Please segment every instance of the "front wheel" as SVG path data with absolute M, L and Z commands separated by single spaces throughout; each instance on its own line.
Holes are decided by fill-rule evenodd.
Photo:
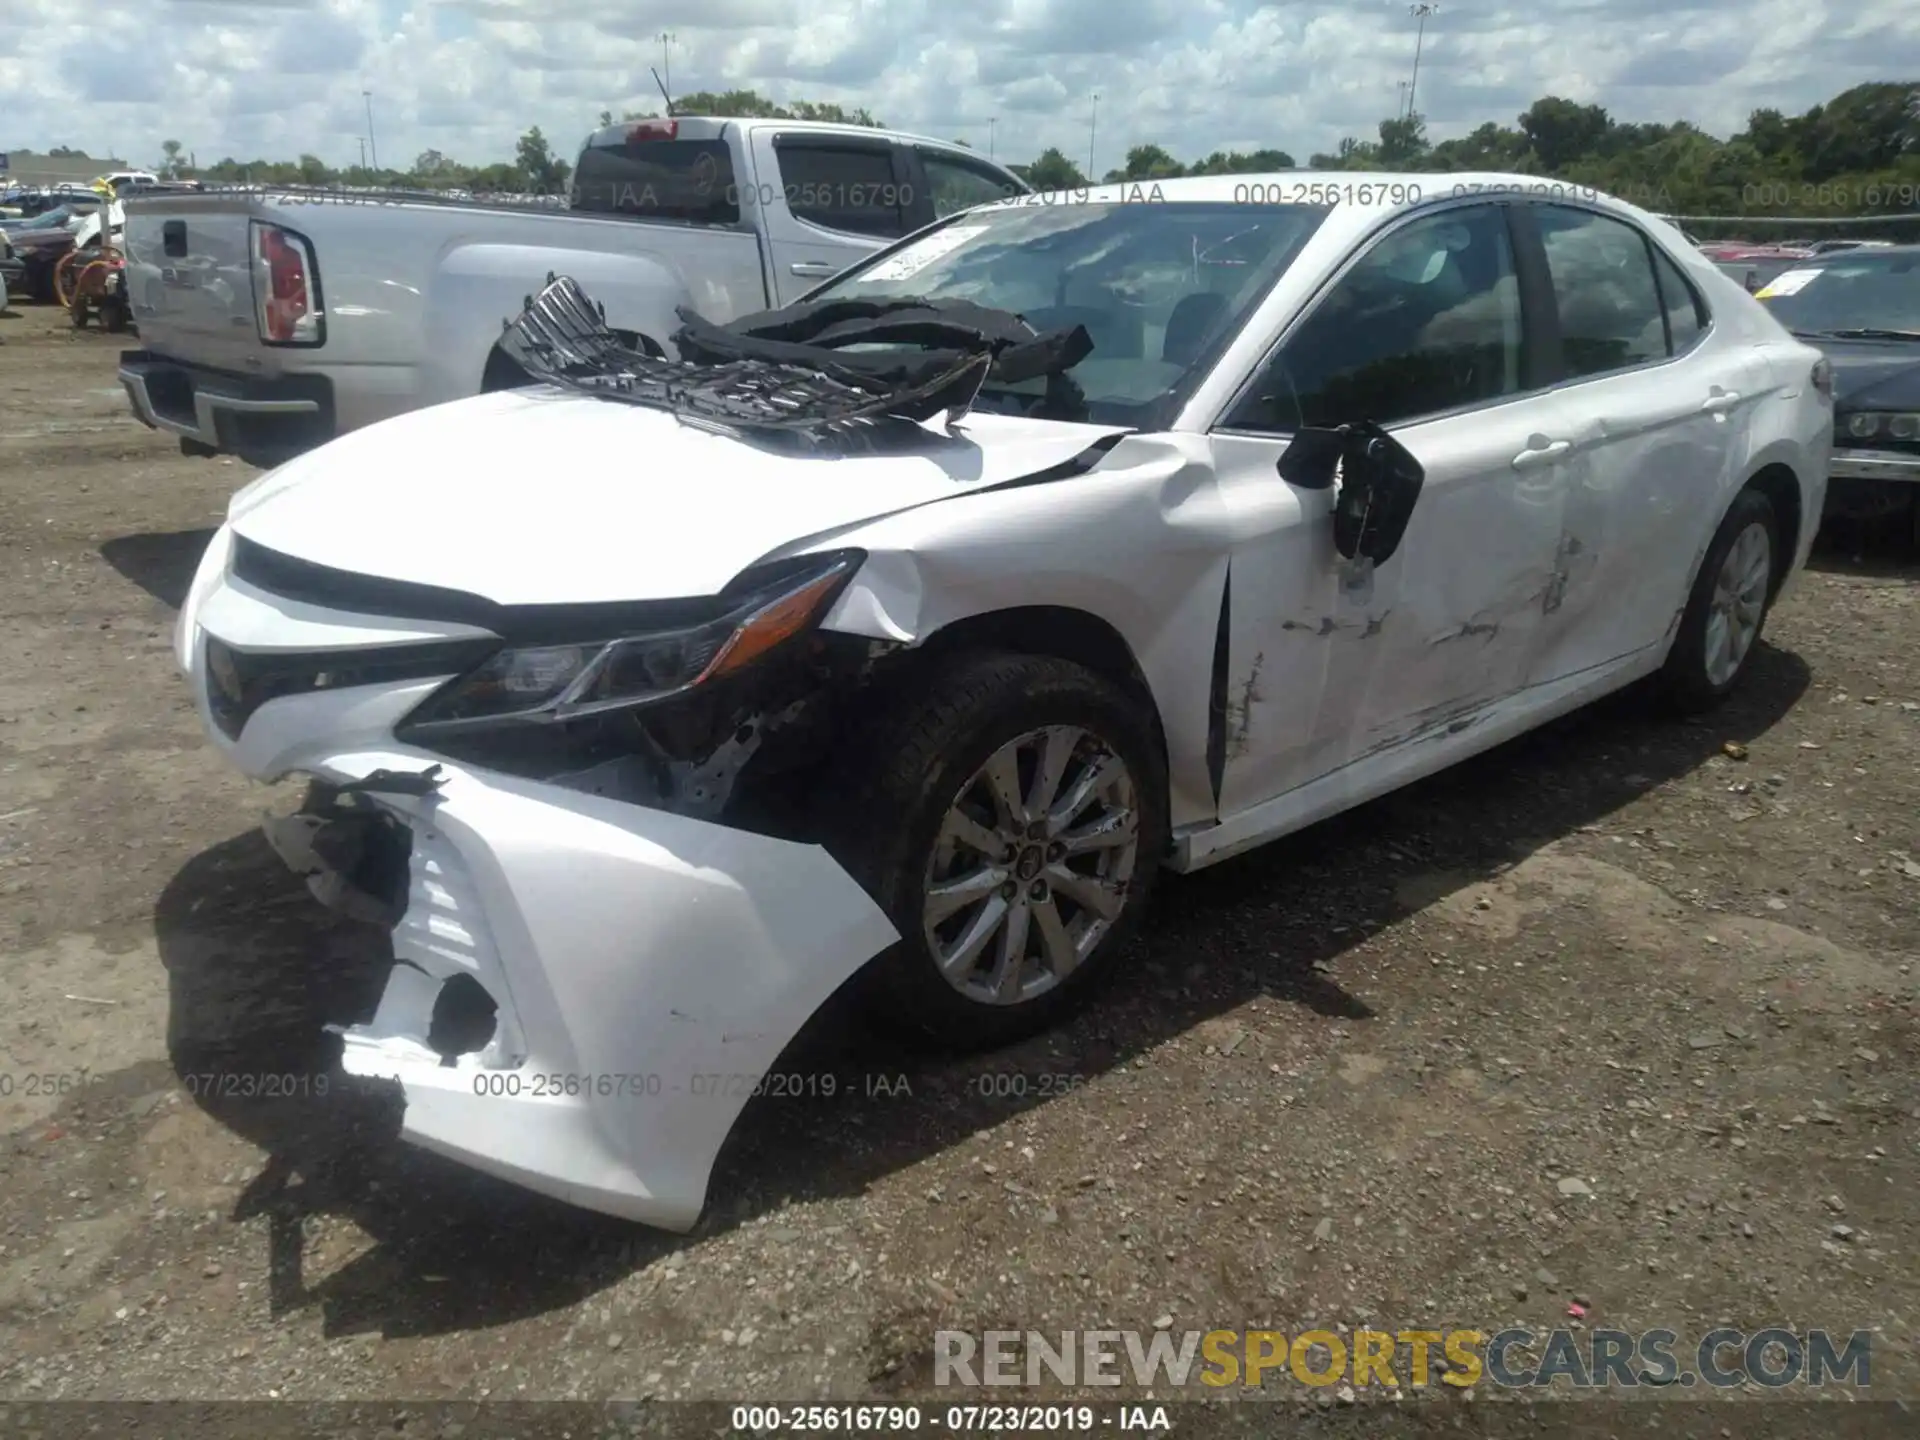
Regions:
M 1759 641 L 1774 596 L 1779 563 L 1779 526 L 1772 502 L 1762 492 L 1750 488 L 1739 493 L 1708 547 L 1660 679 L 1668 699 L 1683 713 L 1701 713 L 1717 705 L 1734 689 Z
M 1079 665 L 1048 657 L 983 653 L 958 659 L 896 709 L 860 749 L 869 757 L 836 807 L 844 819 L 835 851 L 893 921 L 904 939 L 872 963 L 865 978 L 867 1007 L 882 1021 L 945 1049 L 974 1050 L 1006 1044 L 1056 1023 L 1084 1003 L 1111 974 L 1147 896 L 1167 839 L 1164 762 L 1146 704 Z

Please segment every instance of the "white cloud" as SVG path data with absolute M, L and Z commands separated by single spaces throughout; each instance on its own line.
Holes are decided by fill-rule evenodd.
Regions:
M 392 165 L 431 147 L 469 163 L 511 158 L 515 136 L 537 123 L 564 152 L 592 126 L 599 110 L 651 106 L 662 30 L 674 34 L 670 68 L 675 90 L 750 88 L 779 99 L 833 100 L 865 108 L 898 127 L 987 144 L 990 116 L 1001 158 L 1026 159 L 1051 144 L 1084 161 L 1097 91 L 1097 165 L 1116 165 L 1129 145 L 1151 140 L 1186 158 L 1218 148 L 1284 147 L 1302 160 L 1346 134 L 1367 135 L 1396 107 L 1414 55 L 1414 23 L 1402 2 L 1314 0 L 1258 5 L 1238 0 L 977 0 L 971 5 L 912 0 L 610 0 L 560 13 L 546 0 L 89 0 L 5 0 L 0 6 L 0 80 L 6 148 L 72 145 L 150 163 L 173 137 L 205 163 L 223 156 L 356 160 L 371 90 L 378 152 Z M 1726 134 L 1759 105 L 1799 111 L 1861 81 L 1888 79 L 1887 62 L 1914 52 L 1904 0 L 1544 0 L 1465 4 L 1429 21 L 1417 90 L 1435 139 L 1513 116 L 1544 93 L 1605 104 L 1619 120 L 1687 120 Z

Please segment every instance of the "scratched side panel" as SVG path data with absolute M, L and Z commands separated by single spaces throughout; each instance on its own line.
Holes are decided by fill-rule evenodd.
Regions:
M 1550 395 L 1401 428 L 1395 433 L 1426 469 L 1425 485 L 1400 550 L 1372 573 L 1341 562 L 1331 543 L 1331 491 L 1295 491 L 1276 480 L 1271 467 L 1284 443 L 1220 436 L 1222 484 L 1241 518 L 1234 557 L 1233 655 L 1228 682 L 1228 745 L 1221 809 L 1226 817 L 1473 712 L 1519 689 L 1546 609 L 1554 599 L 1565 480 L 1555 464 L 1516 471 L 1512 460 L 1534 441 L 1558 438 L 1568 421 Z

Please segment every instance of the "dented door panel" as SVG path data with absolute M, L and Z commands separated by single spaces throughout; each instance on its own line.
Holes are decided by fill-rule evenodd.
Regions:
M 1562 466 L 1546 447 L 1564 438 L 1571 424 L 1551 395 L 1537 395 L 1507 404 L 1393 429 L 1426 470 L 1425 485 L 1402 545 L 1386 564 L 1372 570 L 1341 561 L 1331 543 L 1332 492 L 1293 492 L 1272 470 L 1285 441 L 1217 436 L 1223 477 L 1236 472 L 1270 507 L 1295 509 L 1303 523 L 1251 535 L 1233 551 L 1229 707 L 1232 727 L 1221 806 L 1225 818 L 1521 688 L 1553 586 L 1564 502 Z M 1514 463 L 1530 447 L 1545 457 L 1538 463 Z
M 1750 397 L 1758 382 L 1754 366 L 1724 347 L 1709 347 L 1674 364 L 1594 379 L 1563 389 L 1558 396 L 1573 418 L 1573 447 L 1563 468 L 1566 517 L 1557 544 L 1554 588 L 1527 679 L 1548 681 L 1588 669 L 1662 641 L 1692 581 L 1692 557 L 1706 542 L 1740 480 L 1752 401 L 1720 413 L 1705 408 L 1713 389 Z

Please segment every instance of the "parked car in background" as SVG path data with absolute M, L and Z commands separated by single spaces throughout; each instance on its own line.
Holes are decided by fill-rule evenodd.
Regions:
M 99 210 L 99 205 L 61 204 L 25 221 L 8 223 L 5 228 L 16 257 L 22 262 L 21 289 L 38 302 L 55 298 L 54 272 L 61 258 L 75 248 L 77 234 Z
M 1834 238 L 1815 242 L 1808 247 L 1812 254 L 1819 255 L 1855 249 L 1867 249 L 1884 248 L 1890 246 L 1893 242 L 1875 239 Z
M 1055 1023 L 1113 977 L 1156 871 L 1204 868 L 1445 767 L 1645 676 L 1684 710 L 1706 710 L 1740 683 L 1780 589 L 1804 560 L 1822 499 L 1834 423 L 1827 363 L 1655 217 L 1602 196 L 1526 199 L 1530 177 L 1287 173 L 1174 180 L 977 207 L 882 250 L 796 303 L 723 326 L 689 320 L 669 361 L 621 343 L 570 278 L 548 287 L 502 342 L 538 386 L 420 410 L 343 436 L 243 488 L 208 548 L 179 613 L 178 656 L 214 747 L 246 775 L 315 781 L 312 803 L 268 832 L 318 897 L 393 928 L 396 963 L 372 1021 L 344 1029 L 344 1068 L 400 1082 L 409 1139 L 564 1200 L 679 1229 L 697 1219 L 715 1156 L 741 1108 L 810 1013 L 854 975 L 882 1025 L 943 1047 L 989 1047 Z
M 1808 257 L 1800 255 L 1785 257 L 1760 255 L 1749 258 L 1718 260 L 1714 262 L 1721 271 L 1741 284 L 1748 293 L 1756 293 L 1776 276 L 1801 263 Z
M 12 190 L 0 197 L 0 223 L 11 225 L 38 217 L 51 210 L 61 207 L 80 209 L 97 205 L 102 197 L 86 187 L 60 187 Z
M 789 121 L 683 118 L 618 125 L 592 135 L 579 155 L 569 207 L 278 189 L 130 199 L 127 283 L 146 349 L 126 354 L 119 373 L 136 417 L 178 435 L 190 453 L 227 452 L 270 465 L 337 435 L 414 408 L 524 383 L 497 348 L 502 328 L 556 269 L 590 283 L 611 324 L 645 349 L 663 351 L 685 305 L 716 321 L 787 301 L 869 253 L 959 208 L 1027 191 L 1013 173 L 953 143 L 861 127 Z
M 1819 346 L 1832 362 L 1836 395 L 1835 447 L 1827 505 L 1829 515 L 1855 519 L 1904 518 L 1916 549 L 1920 547 L 1920 245 L 1865 247 L 1825 254 L 1775 277 L 1757 295 L 1774 317 L 1807 342 Z
M 4 229 L 0 229 L 0 308 L 10 293 L 23 291 L 24 263 L 15 255 L 10 241 Z

